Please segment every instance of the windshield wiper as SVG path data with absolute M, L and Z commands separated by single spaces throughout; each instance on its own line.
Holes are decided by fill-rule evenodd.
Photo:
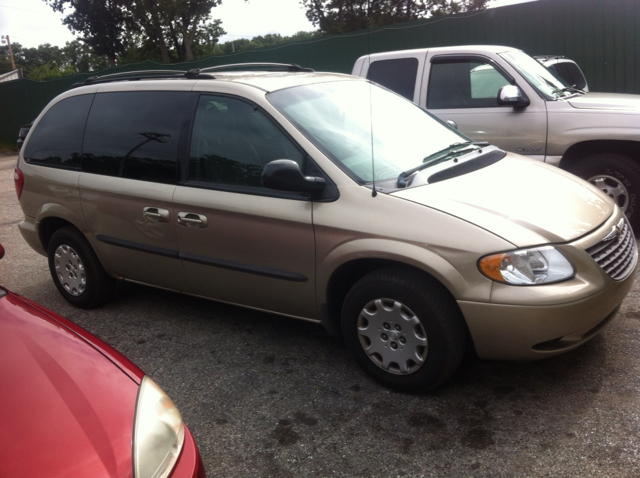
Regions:
M 558 94 L 556 93 L 571 92 L 583 94 L 587 94 L 586 93 L 585 91 L 581 89 L 576 87 L 576 85 L 571 85 L 573 86 L 569 86 L 562 88 L 558 88 L 554 89 L 553 93 Z
M 543 80 L 552 88 L 552 92 L 553 94 L 557 94 L 567 92 L 571 92 L 575 93 L 586 94 L 584 90 L 577 88 L 575 84 L 573 85 L 560 88 L 556 87 L 555 85 L 545 78 L 543 77 L 539 77 Z
M 397 188 L 403 188 L 407 186 L 406 178 L 417 172 L 427 168 L 428 167 L 444 161 L 473 151 L 477 151 L 482 148 L 491 145 L 487 142 L 480 142 L 469 141 L 463 142 L 454 143 L 445 148 L 430 155 L 424 158 L 422 163 L 415 167 L 400 173 L 397 180 Z M 467 145 L 472 147 L 451 150 L 454 148 Z

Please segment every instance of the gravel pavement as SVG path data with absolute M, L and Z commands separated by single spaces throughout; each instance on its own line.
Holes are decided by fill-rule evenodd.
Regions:
M 49 275 L 46 258 L 29 249 L 16 227 L 22 217 L 12 181 L 16 156 L 0 155 L 0 241 L 6 248 L 6 257 L 0 261 L 0 283 L 17 293 L 37 301 L 88 329 L 133 360 L 171 395 L 196 438 L 209 477 L 640 477 L 640 287 L 637 280 L 618 317 L 596 338 L 569 354 L 537 362 L 499 362 L 467 358 L 454 378 L 434 392 L 418 396 L 393 392 L 368 379 L 357 367 L 341 341 L 328 337 L 318 325 L 127 283 L 119 284 L 113 301 L 91 312 L 74 308 L 59 295 Z

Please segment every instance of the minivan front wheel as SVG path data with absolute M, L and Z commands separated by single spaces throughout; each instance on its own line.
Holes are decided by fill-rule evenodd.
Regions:
M 435 388 L 454 373 L 463 357 L 466 343 L 466 329 L 460 311 L 447 290 L 440 283 L 429 277 L 406 268 L 385 268 L 368 274 L 355 284 L 349 292 L 343 305 L 342 320 L 343 334 L 348 347 L 359 365 L 372 377 L 386 386 L 403 391 L 423 391 Z
M 75 227 L 69 226 L 60 229 L 53 234 L 49 242 L 48 251 L 48 262 L 51 275 L 58 290 L 69 303 L 81 308 L 92 308 L 102 304 L 109 298 L 115 285 L 115 280 L 108 276 L 86 238 Z

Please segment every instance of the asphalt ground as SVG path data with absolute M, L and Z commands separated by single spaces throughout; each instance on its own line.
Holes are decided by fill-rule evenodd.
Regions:
M 114 299 L 102 308 L 89 311 L 74 308 L 59 295 L 49 275 L 46 258 L 29 249 L 16 227 L 22 218 L 12 179 L 17 156 L 0 155 L 0 241 L 6 248 L 6 257 L 0 261 L 0 283 L 76 322 L 124 353 L 157 381 L 174 400 L 197 441 L 209 477 L 640 477 L 640 287 L 638 280 L 616 319 L 598 336 L 570 354 L 537 362 L 484 361 L 468 356 L 454 378 L 429 394 L 411 395 L 393 392 L 372 381 L 357 367 L 342 342 L 326 335 L 322 326 L 127 283 L 119 284 Z

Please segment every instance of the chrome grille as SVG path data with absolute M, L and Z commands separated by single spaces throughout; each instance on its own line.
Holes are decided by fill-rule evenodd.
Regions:
M 623 280 L 631 273 L 635 266 L 637 261 L 637 247 L 633 232 L 627 220 L 623 219 L 601 242 L 587 249 L 587 251 L 604 271 L 614 280 Z

